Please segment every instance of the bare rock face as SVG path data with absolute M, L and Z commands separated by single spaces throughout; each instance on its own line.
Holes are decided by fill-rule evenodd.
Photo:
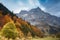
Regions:
M 34 25 L 40 29 L 44 32 L 47 32 L 49 34 L 54 34 L 58 32 L 60 32 L 60 17 L 58 17 L 51 15 L 48 13 L 43 11 L 38 7 L 33 9 L 29 10 L 31 11 L 22 10 L 19 14 L 15 14 L 20 18 L 22 18 L 22 19 L 27 21 L 31 23 L 33 25 Z

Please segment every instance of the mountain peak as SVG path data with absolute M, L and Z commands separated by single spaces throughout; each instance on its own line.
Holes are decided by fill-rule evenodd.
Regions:
M 38 6 L 36 9 L 40 9 Z
M 37 10 L 37 9 L 40 10 L 42 10 L 38 7 L 34 8 Z
M 42 10 L 38 7 L 30 10 L 31 11 L 36 11 L 34 12 L 39 11 L 40 11 Z

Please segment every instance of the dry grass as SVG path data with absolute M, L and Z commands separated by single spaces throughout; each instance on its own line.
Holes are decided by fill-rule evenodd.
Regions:
M 50 37 L 40 38 L 18 38 L 18 37 L 14 40 L 60 40 L 59 38 L 54 38 Z M 0 38 L 0 40 L 7 40 L 9 39 L 7 38 L 4 37 Z M 14 39 L 10 39 L 8 40 L 13 40 Z

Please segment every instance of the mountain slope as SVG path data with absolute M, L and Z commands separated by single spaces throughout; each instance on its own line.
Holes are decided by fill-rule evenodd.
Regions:
M 20 37 L 24 37 L 22 36 L 27 37 L 28 35 L 28 34 L 32 36 L 33 37 L 38 36 L 39 37 L 43 36 L 42 30 L 41 32 L 38 28 L 37 28 L 31 25 L 30 26 L 30 22 L 29 24 L 28 22 L 23 20 L 20 18 L 19 18 L 14 14 L 7 9 L 4 5 L 0 3 L 0 31 L 2 29 L 5 24 L 9 22 L 13 22 L 17 29 Z
M 23 19 L 29 22 L 33 25 L 37 26 L 40 29 L 43 30 L 44 29 L 45 32 L 47 32 L 48 31 L 48 33 L 51 33 L 51 32 L 54 31 L 53 33 L 56 33 L 56 30 L 57 32 L 60 32 L 60 27 L 59 26 L 60 26 L 60 18 L 49 14 L 50 14 L 43 11 L 39 7 L 32 9 L 29 11 L 22 10 L 19 14 L 16 14 L 18 17 L 21 17 Z M 54 29 L 51 31 L 51 29 Z M 46 31 L 46 30 L 48 30 Z M 51 26 L 52 26 L 52 27 Z M 55 31 L 54 31 L 55 30 Z

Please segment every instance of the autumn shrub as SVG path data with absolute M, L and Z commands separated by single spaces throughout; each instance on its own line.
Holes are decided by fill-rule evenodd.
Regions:
M 10 38 L 14 39 L 18 36 L 18 32 L 15 25 L 13 25 L 15 24 L 10 22 L 6 24 L 5 24 L 2 30 L 2 31 L 1 35 L 4 36 L 9 39 Z

